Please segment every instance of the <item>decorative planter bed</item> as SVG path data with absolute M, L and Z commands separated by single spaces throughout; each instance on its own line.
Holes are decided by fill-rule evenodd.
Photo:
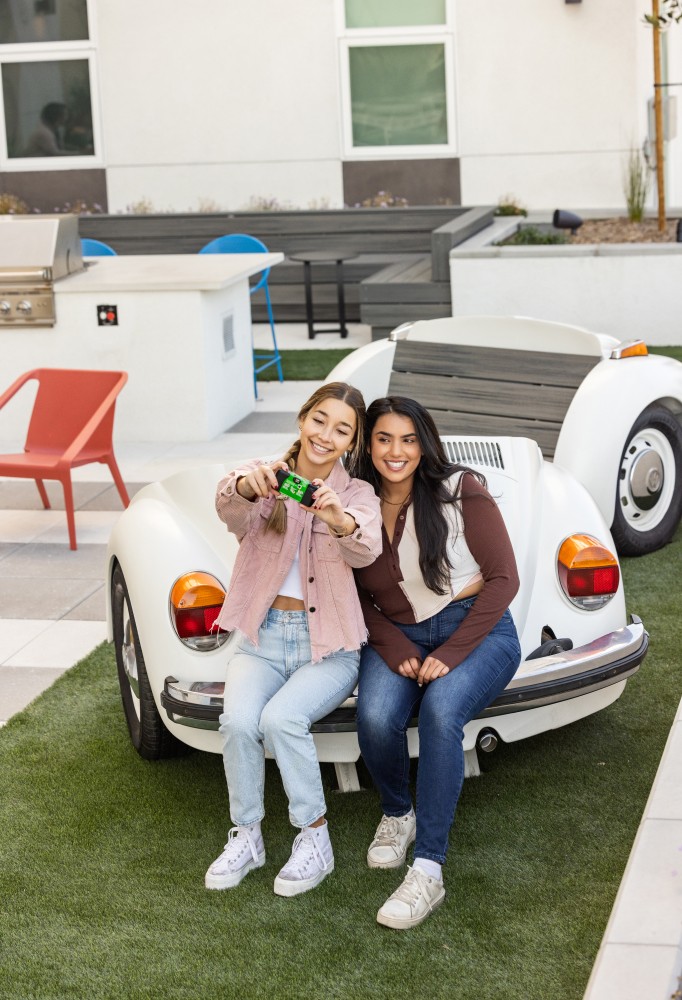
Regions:
M 496 246 L 492 244 L 510 235 L 519 226 L 519 220 L 497 219 L 493 224 L 450 252 L 450 278 L 452 298 L 452 315 L 515 315 L 573 324 L 615 336 L 622 340 L 642 338 L 654 345 L 682 345 L 682 244 L 662 243 L 518 246 Z

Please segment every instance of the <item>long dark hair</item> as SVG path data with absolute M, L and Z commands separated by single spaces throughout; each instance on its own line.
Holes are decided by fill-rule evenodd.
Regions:
M 354 411 L 356 418 L 356 429 L 352 447 L 346 454 L 344 462 L 345 467 L 351 477 L 357 476 L 357 470 L 360 458 L 364 450 L 366 410 L 364 399 L 361 392 L 356 388 L 344 382 L 332 382 L 324 385 L 314 392 L 303 405 L 298 413 L 297 422 L 300 426 L 309 414 L 327 399 L 331 398 L 346 403 Z M 285 534 L 287 523 L 286 507 L 283 503 L 276 503 L 266 526 L 266 530 L 272 530 L 280 534 Z M 294 470 L 301 445 L 300 438 L 298 438 L 281 458 Z
M 414 478 L 412 493 L 415 528 L 420 551 L 419 564 L 425 584 L 431 591 L 442 595 L 448 592 L 451 566 L 447 553 L 447 541 L 451 526 L 442 507 L 447 504 L 459 505 L 463 496 L 462 483 L 463 476 L 459 478 L 454 493 L 446 482 L 457 472 L 469 472 L 485 487 L 486 481 L 482 474 L 448 459 L 433 418 L 424 406 L 410 397 L 391 396 L 374 400 L 367 409 L 365 428 L 365 445 L 357 474 L 372 484 L 377 494 L 381 496 L 381 477 L 372 463 L 370 452 L 372 434 L 379 417 L 393 413 L 412 421 L 422 453 Z

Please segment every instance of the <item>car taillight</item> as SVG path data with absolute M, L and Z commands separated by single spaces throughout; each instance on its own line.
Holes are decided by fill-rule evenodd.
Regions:
M 612 553 L 595 538 L 585 534 L 577 534 L 566 538 L 559 548 L 557 559 L 558 576 L 562 588 L 568 600 L 581 609 L 590 611 L 599 609 L 609 602 L 618 590 L 620 579 L 620 571 L 616 556 Z
M 176 633 L 183 643 L 191 648 L 202 651 L 213 649 L 223 645 L 230 633 L 221 629 L 215 624 L 225 597 L 225 590 L 216 578 L 206 572 L 195 572 L 186 574 L 179 578 L 172 587 L 170 598 L 170 611 L 173 624 Z

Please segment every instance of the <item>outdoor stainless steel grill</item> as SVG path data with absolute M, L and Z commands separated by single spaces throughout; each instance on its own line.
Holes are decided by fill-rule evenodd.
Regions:
M 0 326 L 22 327 L 53 326 L 56 320 L 55 307 L 54 282 L 84 268 L 79 234 L 77 215 L 66 215 L 44 216 L 0 216 Z

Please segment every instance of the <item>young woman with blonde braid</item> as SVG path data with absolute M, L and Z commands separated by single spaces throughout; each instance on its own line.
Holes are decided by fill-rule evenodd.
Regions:
M 289 804 L 289 819 L 298 829 L 290 859 L 275 878 L 274 893 L 290 897 L 314 888 L 334 869 L 320 771 L 310 726 L 338 706 L 356 688 L 361 645 L 367 636 L 351 568 L 369 565 L 381 551 L 381 520 L 378 498 L 369 484 L 353 478 L 340 462 L 345 453 L 351 474 L 363 442 L 365 407 L 361 392 L 344 383 L 328 383 L 311 396 L 298 414 L 300 436 L 280 462 L 250 461 L 217 484 L 216 512 L 238 539 L 240 547 L 218 625 L 227 630 L 238 630 L 238 639 L 228 663 L 220 728 L 224 741 L 224 760 L 232 824 L 224 851 L 206 872 L 205 883 L 210 890 L 236 887 L 248 872 L 266 863 L 261 824 L 264 814 L 264 750 L 276 758 Z M 311 508 L 279 494 L 275 472 L 280 468 L 294 471 L 316 486 Z

